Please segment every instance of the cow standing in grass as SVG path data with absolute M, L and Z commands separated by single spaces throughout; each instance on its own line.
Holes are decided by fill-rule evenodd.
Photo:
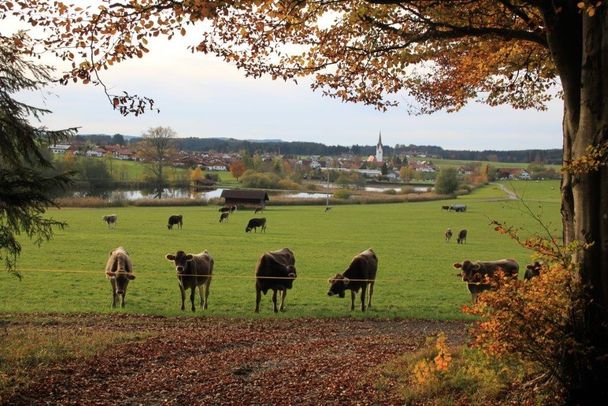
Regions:
M 118 247 L 110 252 L 105 269 L 105 274 L 110 281 L 113 295 L 112 308 L 116 308 L 117 298 L 120 302 L 121 307 L 125 308 L 125 300 L 126 292 L 129 281 L 134 279 L 132 263 L 126 250 L 122 247 Z
M 171 215 L 168 220 L 168 224 L 167 226 L 169 230 L 172 230 L 174 225 L 177 225 L 181 230 L 183 223 L 183 216 L 181 215 Z
M 219 221 L 220 223 L 225 222 L 227 222 L 230 214 L 230 212 L 222 212 L 220 216 Z
M 115 225 L 117 220 L 117 216 L 116 214 L 112 214 L 110 215 L 104 215 L 103 217 L 103 221 L 105 221 L 107 223 L 108 227 L 109 229 L 111 225 Z
M 257 232 L 257 227 L 261 227 L 261 232 L 265 232 L 266 230 L 266 218 L 253 218 L 251 219 L 250 219 L 246 227 L 245 232 L 250 232 L 253 228 L 254 232 Z
M 460 244 L 464 244 L 466 243 L 467 235 L 467 230 L 465 229 L 463 229 L 459 231 L 457 238 L 457 243 Z
M 190 288 L 191 311 L 195 311 L 194 297 L 196 288 L 198 288 L 200 297 L 201 306 L 204 310 L 208 308 L 208 297 L 214 262 L 213 258 L 209 254 L 207 250 L 195 255 L 191 254 L 187 254 L 183 251 L 177 251 L 176 255 L 170 254 L 166 254 L 165 258 L 169 261 L 174 263 L 177 274 L 178 283 L 181 294 L 181 310 L 185 310 L 185 291 Z
M 452 231 L 449 227 L 444 233 L 445 241 L 449 243 L 453 235 Z
M 356 255 L 352 260 L 348 268 L 342 274 L 338 273 L 333 278 L 329 279 L 330 287 L 328 292 L 328 296 L 338 295 L 342 299 L 345 295 L 345 290 L 351 290 L 351 312 L 355 307 L 355 301 L 356 293 L 361 289 L 361 310 L 365 312 L 366 306 L 366 296 L 369 287 L 369 294 L 368 307 L 372 307 L 372 302 L 373 288 L 377 272 L 378 260 L 373 250 L 371 248 Z
M 297 276 L 295 266 L 295 257 L 292 251 L 287 248 L 283 249 L 264 253 L 259 259 L 255 268 L 256 284 L 256 301 L 255 312 L 258 313 L 262 292 L 265 296 L 268 290 L 272 290 L 273 294 L 272 299 L 274 312 L 284 311 L 286 293 L 287 289 L 291 289 L 293 285 L 293 281 Z M 277 290 L 281 295 L 281 299 L 280 308 L 277 307 Z
M 461 263 L 456 263 L 452 266 L 462 271 L 456 276 L 460 276 L 464 282 L 467 282 L 468 289 L 471 294 L 473 303 L 476 302 L 480 293 L 490 289 L 494 286 L 498 286 L 501 277 L 517 279 L 519 268 L 518 263 L 513 259 L 504 259 L 493 261 L 474 261 L 466 260 Z

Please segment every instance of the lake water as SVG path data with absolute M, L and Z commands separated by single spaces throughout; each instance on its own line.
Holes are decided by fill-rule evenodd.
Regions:
M 201 199 L 207 201 L 214 199 L 219 199 L 224 189 L 222 188 L 202 192 L 184 188 L 164 188 L 162 195 L 163 198 L 176 198 Z M 156 196 L 154 192 L 150 190 L 113 190 L 95 194 L 110 201 L 146 199 L 152 199 Z M 328 194 L 320 192 L 281 192 L 275 193 L 270 191 L 271 194 L 289 198 L 306 199 L 325 199 Z M 402 188 L 382 187 L 366 187 L 365 190 L 371 192 L 376 192 L 381 193 L 388 190 L 393 190 L 399 193 Z M 429 187 L 425 187 L 417 186 L 412 188 L 415 193 L 428 192 L 433 188 Z M 85 196 L 94 194 L 76 192 L 74 196 Z

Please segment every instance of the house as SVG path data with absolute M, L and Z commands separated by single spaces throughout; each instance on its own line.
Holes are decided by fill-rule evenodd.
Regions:
M 257 206 L 264 206 L 269 199 L 267 192 L 262 190 L 234 190 L 224 189 L 220 197 L 225 199 L 225 205 L 234 205 Z
M 105 150 L 104 150 L 100 148 L 95 148 L 87 151 L 86 154 L 87 157 L 103 157 L 105 154 Z
M 56 144 L 49 146 L 49 150 L 50 149 L 52 153 L 57 154 L 63 154 L 69 150 L 70 149 L 70 145 L 68 144 Z

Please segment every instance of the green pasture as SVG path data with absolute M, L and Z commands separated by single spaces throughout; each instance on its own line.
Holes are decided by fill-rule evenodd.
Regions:
M 440 168 L 443 167 L 459 167 L 468 165 L 473 164 L 487 164 L 495 168 L 513 168 L 526 169 L 531 164 L 527 163 L 499 162 L 493 161 L 484 161 L 462 160 L 440 159 L 432 158 L 412 157 L 411 159 L 418 161 L 432 161 L 434 165 Z M 558 165 L 546 165 L 546 167 L 555 169 L 559 170 L 560 166 Z
M 321 206 L 271 206 L 262 214 L 268 221 L 267 233 L 244 233 L 245 225 L 253 215 L 252 211 L 236 211 L 226 223 L 220 225 L 217 207 L 126 207 L 107 209 L 68 208 L 48 211 L 51 217 L 69 222 L 69 228 L 57 231 L 53 240 L 37 247 L 25 239 L 19 265 L 24 278 L 20 281 L 7 273 L 0 273 L 0 312 L 123 312 L 172 316 L 192 313 L 179 311 L 179 292 L 174 269 L 163 255 L 181 250 L 197 254 L 206 248 L 215 259 L 214 278 L 212 282 L 209 309 L 204 312 L 197 308 L 197 315 L 265 317 L 272 315 L 270 295 L 264 296 L 260 316 L 253 314 L 255 296 L 253 274 L 257 258 L 265 251 L 288 247 L 295 252 L 298 277 L 287 296 L 287 312 L 278 317 L 332 317 L 352 314 L 361 315 L 360 309 L 351 314 L 349 295 L 344 300 L 327 296 L 327 278 L 345 269 L 353 255 L 372 246 L 380 260 L 373 304 L 368 316 L 438 319 L 456 319 L 464 317 L 459 309 L 470 300 L 466 286 L 456 278 L 452 263 L 466 259 L 485 259 L 516 258 L 523 269 L 531 254 L 494 230 L 489 221 L 496 219 L 524 229 L 524 233 L 540 232 L 541 228 L 532 218 L 520 201 L 511 199 L 494 184 L 455 200 L 414 203 L 353 205 L 336 206 L 326 214 Z M 110 285 L 103 272 L 109 250 L 122 245 L 130 252 L 137 278 L 129 284 L 126 310 L 112 310 Z M 559 223 L 559 186 L 558 181 L 505 183 L 505 187 L 517 189 L 525 196 L 527 206 L 535 210 L 556 233 Z M 443 233 L 449 226 L 456 234 L 461 227 L 468 229 L 468 244 L 445 243 Z M 184 215 L 184 229 L 167 230 L 167 216 L 177 213 Z M 467 204 L 468 212 L 458 213 L 442 211 L 440 206 L 456 202 Z M 118 214 L 117 226 L 110 230 L 102 220 L 103 214 Z

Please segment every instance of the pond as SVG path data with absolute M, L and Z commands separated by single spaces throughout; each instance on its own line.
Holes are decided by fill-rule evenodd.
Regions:
M 76 197 L 95 196 L 101 197 L 111 202 L 123 200 L 128 201 L 142 199 L 153 199 L 156 195 L 152 190 L 112 190 L 110 191 L 103 191 L 95 193 L 87 192 L 76 192 L 72 195 Z M 185 188 L 164 188 L 161 198 L 200 199 L 207 201 L 214 199 L 219 199 L 224 189 L 220 188 L 203 192 Z M 311 199 L 322 199 L 327 197 L 326 193 L 289 192 L 271 192 L 274 195 L 283 196 L 288 198 Z
M 76 197 L 93 196 L 98 196 L 111 202 L 124 200 L 128 201 L 142 199 L 153 199 L 156 195 L 153 190 L 137 189 L 131 190 L 115 190 L 92 192 L 76 192 L 72 195 Z M 224 189 L 222 188 L 206 191 L 198 191 L 193 189 L 183 188 L 165 188 L 162 194 L 162 198 L 195 199 L 201 199 L 207 201 L 214 199 L 219 199 Z M 323 192 L 277 192 L 270 190 L 269 194 L 288 198 L 301 199 L 323 199 L 327 198 L 327 194 Z M 389 190 L 393 190 L 398 193 L 402 192 L 402 187 L 365 187 L 365 191 L 381 193 Z M 433 188 L 429 186 L 415 186 L 417 187 L 405 186 L 410 190 L 417 193 L 428 192 Z

